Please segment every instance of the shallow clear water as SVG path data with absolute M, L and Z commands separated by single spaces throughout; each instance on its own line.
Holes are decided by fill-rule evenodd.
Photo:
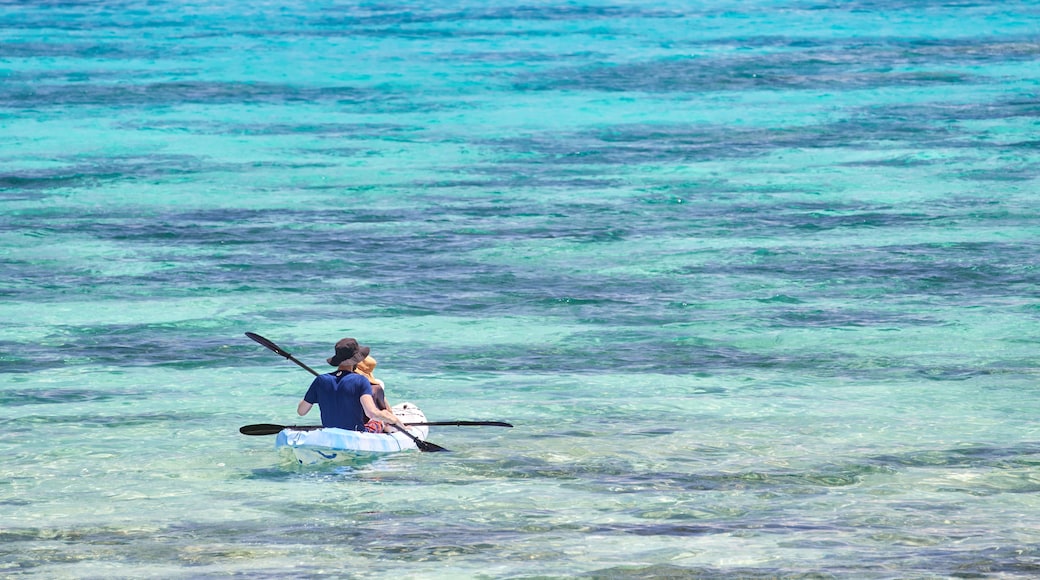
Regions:
M 645 577 L 1031 577 L 1040 572 L 1040 402 L 1038 234 L 1040 3 L 854 2 L 459 3 L 450 6 L 358 3 L 0 2 L 0 365 L 0 575 L 52 577 L 369 576 L 408 578 Z M 324 468 L 297 468 L 273 450 L 273 437 L 242 437 L 241 424 L 302 422 L 293 412 L 310 379 L 306 372 L 245 338 L 245 330 L 263 334 L 317 369 L 342 335 L 371 345 L 392 402 L 416 401 L 431 420 L 511 420 L 515 429 L 434 427 L 430 439 L 453 453 L 412 453 Z

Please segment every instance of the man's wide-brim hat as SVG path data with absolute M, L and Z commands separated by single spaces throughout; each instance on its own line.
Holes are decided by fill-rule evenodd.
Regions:
M 360 345 L 355 338 L 343 338 L 335 344 L 335 355 L 326 360 L 332 366 L 338 367 L 345 362 L 355 365 L 369 355 L 370 351 L 370 347 Z

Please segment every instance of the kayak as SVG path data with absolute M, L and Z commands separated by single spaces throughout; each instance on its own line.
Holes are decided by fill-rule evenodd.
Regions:
M 287 427 L 277 434 L 275 446 L 279 451 L 291 456 L 298 463 L 308 465 L 349 460 L 361 457 L 418 449 L 414 441 L 406 435 L 399 432 L 387 433 L 371 433 L 335 428 L 326 428 L 307 430 L 296 430 Z M 406 423 L 422 423 L 427 421 L 425 415 L 416 405 L 407 402 L 393 406 L 392 411 Z M 425 441 L 428 435 L 429 428 L 425 426 L 413 426 L 408 428 L 409 432 L 418 439 Z

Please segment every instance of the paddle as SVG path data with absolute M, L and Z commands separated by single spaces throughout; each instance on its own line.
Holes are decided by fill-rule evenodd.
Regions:
M 266 424 L 243 425 L 239 430 L 241 434 L 255 436 L 276 434 L 285 429 L 289 429 L 301 431 L 307 431 L 325 428 L 320 425 L 288 425 Z M 512 427 L 511 423 L 496 421 L 446 421 L 442 422 L 404 423 L 409 426 L 489 426 Z
M 256 342 L 302 367 L 315 376 L 319 376 L 319 373 L 300 361 L 271 341 L 257 334 L 250 332 L 246 332 L 245 335 Z M 397 430 L 409 437 L 422 452 L 431 452 L 450 451 L 431 442 L 421 440 L 406 429 L 399 429 Z
M 290 354 L 271 341 L 257 334 L 250 332 L 245 332 L 245 335 L 251 339 L 276 353 L 297 364 L 315 376 L 320 374 Z

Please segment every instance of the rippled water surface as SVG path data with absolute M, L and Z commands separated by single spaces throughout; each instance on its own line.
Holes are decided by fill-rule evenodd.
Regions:
M 920 1 L 402 3 L 136 2 L 0 2 L 0 541 L 0 577 L 83 578 L 315 577 L 480 578 L 595 577 L 1029 578 L 1040 574 L 1040 359 L 1040 186 L 1040 4 Z M 244 424 L 314 422 L 293 412 L 310 379 L 306 372 L 243 336 L 260 332 L 319 370 L 337 338 L 353 335 L 372 347 L 393 402 L 414 401 L 434 420 L 510 420 L 515 428 L 434 427 L 429 438 L 452 453 L 408 453 L 317 468 L 299 468 L 273 450 L 273 437 L 240 436 Z

